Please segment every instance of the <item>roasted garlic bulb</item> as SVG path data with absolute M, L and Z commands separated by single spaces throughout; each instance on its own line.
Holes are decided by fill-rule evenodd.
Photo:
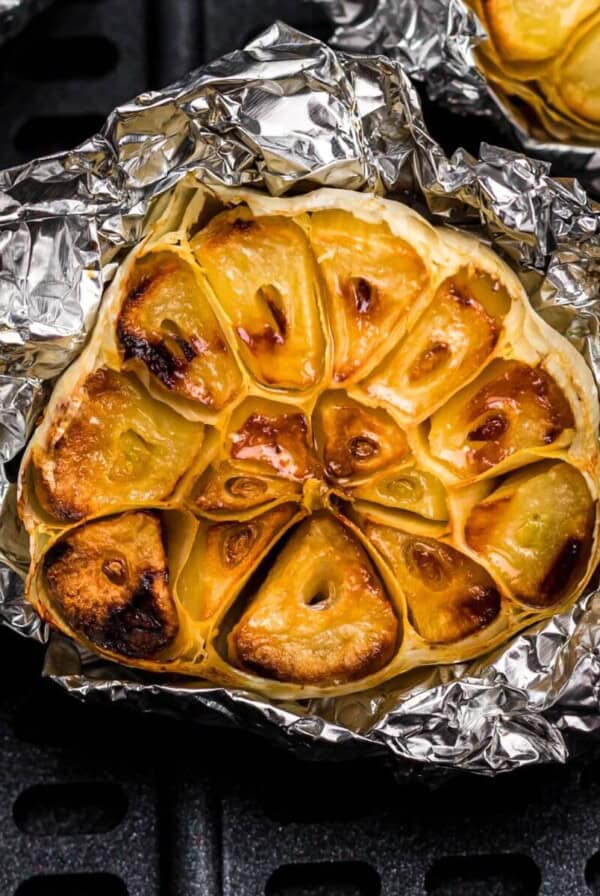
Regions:
M 512 104 L 517 114 L 524 115 L 528 126 L 541 138 L 550 137 L 560 141 L 597 145 L 600 141 L 600 67 L 597 62 L 600 49 L 600 0 L 468 0 L 487 30 L 489 39 L 480 45 L 476 53 L 481 69 L 500 96 Z
M 204 188 L 188 182 L 178 189 L 146 240 L 127 256 L 106 292 L 90 344 L 58 383 L 21 466 L 18 506 L 32 545 L 27 595 L 42 617 L 103 656 L 145 669 L 182 673 L 286 699 L 361 691 L 417 666 L 468 660 L 499 645 L 513 633 L 571 603 L 587 584 L 598 560 L 598 409 L 594 381 L 579 353 L 534 313 L 516 276 L 491 251 L 473 238 L 433 226 L 402 204 L 344 191 L 322 189 L 295 199 L 272 199 L 255 192 Z

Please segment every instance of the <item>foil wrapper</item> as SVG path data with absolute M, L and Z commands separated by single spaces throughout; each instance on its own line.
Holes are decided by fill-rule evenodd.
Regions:
M 185 176 L 212 183 L 253 185 L 277 194 L 325 185 L 390 194 L 413 204 L 436 221 L 468 227 L 488 240 L 518 272 L 543 316 L 575 342 L 600 380 L 599 314 L 600 212 L 578 184 L 551 180 L 548 163 L 486 145 L 477 160 L 461 150 L 448 159 L 427 131 L 416 92 L 400 62 L 384 57 L 342 54 L 282 24 L 276 24 L 245 48 L 198 70 L 165 90 L 145 94 L 113 111 L 101 132 L 73 150 L 0 173 L 0 457 L 6 466 L 0 484 L 0 546 L 6 564 L 22 573 L 27 567 L 26 545 L 15 515 L 15 470 L 20 452 L 54 379 L 80 351 L 93 322 L 103 289 L 125 252 L 143 236 L 168 191 Z M 79 698 L 126 702 L 142 710 L 158 710 L 211 723 L 247 726 L 314 758 L 379 754 L 396 760 L 399 771 L 425 765 L 494 773 L 533 763 L 565 760 L 580 733 L 600 728 L 600 595 L 592 589 L 569 611 L 517 637 L 491 657 L 468 664 L 422 670 L 370 692 L 335 699 L 282 703 L 196 681 L 142 674 L 98 659 L 62 636 L 51 635 L 23 599 L 21 579 L 7 567 L 0 570 L 0 618 L 18 632 L 49 643 L 45 672 Z
M 365 17 L 366 2 L 357 4 L 356 0 L 320 0 L 337 26 L 331 44 L 340 50 L 357 53 L 382 53 L 400 62 L 409 76 L 423 83 L 430 98 L 459 113 L 494 117 L 500 128 L 511 135 L 525 151 L 555 163 L 561 171 L 575 174 L 590 191 L 600 194 L 600 147 L 558 143 L 549 136 L 547 142 L 536 136 L 519 107 L 497 94 L 477 67 L 473 50 L 486 36 L 485 29 L 471 9 L 461 0 L 376 0 Z

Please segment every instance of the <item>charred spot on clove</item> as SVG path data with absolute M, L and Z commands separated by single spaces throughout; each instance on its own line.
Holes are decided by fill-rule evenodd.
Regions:
M 460 289 L 455 281 L 452 281 L 449 286 L 449 292 L 453 299 L 460 305 L 467 307 L 472 306 L 475 302 L 475 300 L 463 290 Z
M 419 355 L 410 367 L 408 373 L 409 382 L 414 383 L 434 373 L 450 357 L 450 350 L 448 345 L 444 342 L 439 341 L 433 343 Z
M 198 355 L 197 347 L 191 342 L 180 337 L 173 340 L 180 350 L 182 357 L 178 357 L 174 352 L 170 350 L 166 343 L 158 340 L 150 340 L 140 334 L 135 333 L 127 329 L 124 324 L 120 321 L 117 327 L 117 334 L 119 342 L 123 350 L 124 360 L 136 359 L 145 364 L 153 375 L 157 377 L 167 388 L 172 389 L 176 386 L 177 382 L 183 378 L 189 365 Z M 207 395 L 206 402 L 211 403 Z
M 560 436 L 562 432 L 562 427 L 554 426 L 549 428 L 545 434 L 543 439 L 543 443 L 547 445 L 551 444 Z
M 495 587 L 479 585 L 471 588 L 461 604 L 461 609 L 475 624 L 480 629 L 484 628 L 488 625 L 496 618 L 500 611 L 501 605 L 501 597 L 499 592 Z
M 267 300 L 267 304 L 277 326 L 282 339 L 285 340 L 288 327 L 287 319 L 282 309 L 272 300 Z
M 154 279 L 152 276 L 147 276 L 140 279 L 130 290 L 128 294 L 128 299 L 133 302 L 138 301 L 147 291 Z
M 410 455 L 410 448 L 405 434 L 386 411 L 360 404 L 352 398 L 342 393 L 332 391 L 321 397 L 314 411 L 314 435 L 316 448 L 322 458 L 327 476 L 340 480 L 383 472 L 387 466 L 396 465 Z
M 262 331 L 252 332 L 243 327 L 236 327 L 236 333 L 240 339 L 254 355 L 258 355 L 263 349 L 272 350 L 276 347 L 284 344 L 284 337 L 270 324 L 265 324 Z
M 126 295 L 124 306 L 138 303 L 153 286 L 167 274 L 171 273 L 176 269 L 176 265 L 171 262 L 152 268 L 152 261 L 146 257 L 139 260 L 138 264 L 143 268 L 146 267 L 147 272 L 140 275 L 140 271 L 134 271 L 128 282 Z M 147 270 L 150 264 L 150 271 Z
M 44 567 L 45 571 L 49 570 L 54 565 L 67 558 L 73 549 L 69 543 L 65 541 L 58 541 L 47 552 L 44 559 Z
M 85 389 L 91 398 L 97 398 L 101 396 L 105 393 L 111 394 L 115 388 L 118 375 L 106 367 L 101 367 L 92 373 L 85 381 Z
M 262 329 L 251 331 L 241 326 L 236 327 L 236 332 L 241 341 L 246 345 L 253 354 L 257 354 L 262 350 L 271 350 L 285 343 L 288 332 L 288 321 L 282 306 L 282 297 L 280 291 L 273 284 L 267 284 L 262 286 L 257 290 L 255 298 L 259 306 L 266 309 L 272 320 L 263 322 Z
M 472 430 L 468 434 L 468 439 L 474 441 L 488 441 L 497 439 L 506 432 L 509 426 L 509 421 L 506 415 L 501 412 L 498 412 L 490 416 L 479 426 Z
M 284 342 L 288 331 L 288 321 L 285 313 L 282 307 L 283 303 L 282 295 L 277 287 L 272 284 L 267 284 L 262 286 L 257 291 L 256 298 L 260 305 L 265 305 L 272 317 L 275 324 L 274 331 L 278 333 Z
M 234 231 L 241 232 L 246 232 L 252 229 L 256 226 L 256 222 L 252 219 L 236 218 L 233 222 L 231 226 Z
M 348 289 L 348 293 L 358 314 L 363 315 L 372 311 L 376 303 L 377 295 L 376 288 L 369 283 L 364 277 L 354 277 L 349 280 Z
M 265 463 L 283 475 L 303 478 L 309 473 L 313 465 L 312 459 L 309 455 L 307 441 L 308 424 L 305 415 L 299 412 L 284 413 L 271 416 L 255 412 L 248 416 L 241 428 L 231 435 L 231 455 L 234 459 L 259 461 Z
M 71 628 L 99 647 L 131 658 L 144 658 L 152 656 L 175 639 L 179 625 L 176 607 L 168 585 L 168 570 L 159 516 L 151 512 L 138 511 L 105 519 L 95 520 L 69 532 L 45 557 L 45 581 L 54 605 Z
M 99 632 L 94 625 L 81 624 L 84 632 L 92 641 L 107 649 L 125 656 L 140 658 L 152 656 L 157 651 L 167 646 L 176 634 L 176 625 L 166 618 L 157 602 L 155 591 L 158 584 L 167 585 L 168 575 L 165 571 L 147 570 L 139 576 L 139 583 L 129 602 L 124 606 L 111 609 L 105 622 Z
M 582 539 L 575 537 L 568 537 L 557 556 L 551 568 L 543 580 L 540 590 L 540 600 L 542 604 L 551 603 L 568 585 L 582 555 L 583 547 Z
M 197 355 L 197 352 L 195 348 L 192 343 L 188 341 L 183 338 L 177 338 L 176 343 L 183 355 L 185 360 L 188 364 L 192 362 Z
M 282 433 L 287 432 L 291 435 L 296 434 L 306 436 L 307 430 L 307 422 L 305 416 L 299 413 L 283 414 L 276 418 L 253 412 L 246 420 L 243 426 L 239 431 L 232 454 L 235 457 L 244 457 L 243 450 L 246 446 L 268 443 L 273 445 L 274 450 L 281 450 L 277 442 Z
M 144 337 L 130 332 L 119 322 L 117 329 L 118 340 L 123 350 L 125 360 L 138 359 L 147 365 L 151 372 L 168 387 L 173 387 L 179 371 L 176 360 L 163 343 L 152 342 Z
M 197 334 L 185 334 L 177 321 L 168 317 L 161 321 L 158 330 L 152 327 L 149 333 L 143 322 L 144 318 L 135 307 L 143 302 L 145 294 L 156 288 L 160 289 L 162 281 L 178 271 L 178 263 L 168 260 L 158 265 L 154 271 L 131 284 L 117 320 L 116 335 L 124 361 L 137 360 L 144 364 L 148 369 L 166 388 L 171 390 L 180 388 L 184 385 L 189 368 L 196 358 L 214 347 Z M 213 402 L 207 389 L 200 399 L 209 406 Z

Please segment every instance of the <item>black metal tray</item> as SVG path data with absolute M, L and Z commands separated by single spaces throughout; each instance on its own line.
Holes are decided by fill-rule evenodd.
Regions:
M 42 648 L 0 629 L 0 896 L 379 896 L 531 896 L 579 896 L 600 892 L 599 762 L 592 754 L 564 768 L 534 769 L 492 780 L 458 776 L 437 786 L 395 779 L 392 769 L 377 762 L 315 763 L 297 760 L 247 733 L 205 729 L 178 721 L 140 715 L 120 708 L 79 704 L 41 676 Z M 4 128 L 0 157 L 2 167 L 71 146 L 94 131 L 114 106 L 146 89 L 166 84 L 191 68 L 240 45 L 278 18 L 325 39 L 330 27 L 318 5 L 291 0 L 62 0 L 31 24 L 25 32 L 0 50 L 0 113 Z M 460 144 L 476 152 L 479 140 L 502 141 L 492 124 L 452 116 L 426 105 L 427 120 L 448 151 Z

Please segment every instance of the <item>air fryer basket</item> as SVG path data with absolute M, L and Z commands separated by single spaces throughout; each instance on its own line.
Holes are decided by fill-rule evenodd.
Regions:
M 113 706 L 81 705 L 41 676 L 42 648 L 0 629 L 0 837 L 4 846 L 0 868 L 0 893 L 10 896 L 326 896 L 424 895 L 449 896 L 600 893 L 600 857 L 596 818 L 600 801 L 599 761 L 592 753 L 566 767 L 536 768 L 489 780 L 459 776 L 441 781 L 395 780 L 390 770 L 375 761 L 317 764 L 295 759 L 258 737 L 239 732 L 202 729 L 183 721 L 144 716 Z M 326 37 L 330 28 L 320 5 L 289 0 L 127 0 L 60 0 L 0 52 L 0 107 L 6 137 L 0 146 L 1 167 L 70 146 L 94 131 L 114 105 L 147 88 L 160 86 L 198 64 L 244 43 L 277 17 L 316 36 Z M 491 124 L 465 120 L 458 129 L 448 114 L 426 106 L 425 112 L 434 134 L 449 150 L 458 142 L 474 150 L 480 140 L 501 141 Z

